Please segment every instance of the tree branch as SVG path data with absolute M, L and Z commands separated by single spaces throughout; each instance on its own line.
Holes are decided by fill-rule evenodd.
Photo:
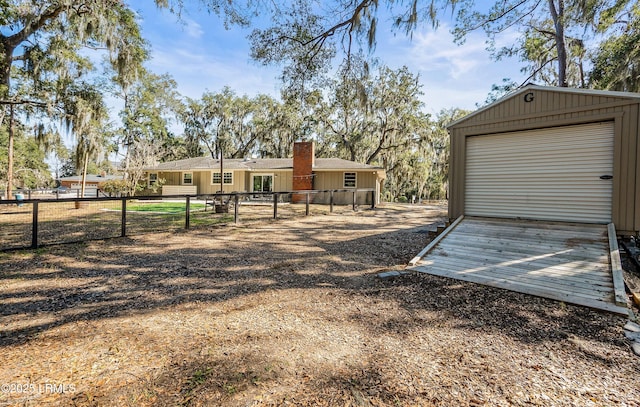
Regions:
M 6 100 L 0 99 L 0 105 L 20 105 L 29 104 L 38 107 L 47 107 L 47 104 L 42 102 L 31 100 L 24 99 L 16 100 Z
M 47 11 L 38 16 L 36 19 L 27 24 L 18 32 L 5 38 L 7 44 L 11 51 L 33 34 L 39 30 L 50 21 L 56 19 L 63 11 L 64 7 L 60 5 L 57 5 L 52 7 Z
M 468 29 L 466 29 L 462 32 L 467 33 L 476 30 L 487 24 L 494 23 L 503 18 L 507 15 L 515 10 L 520 6 L 526 3 L 529 0 L 521 0 L 515 4 L 511 7 L 507 9 L 502 11 L 501 13 L 496 16 L 485 19 L 483 21 L 479 22 L 474 26 Z M 534 8 L 536 8 L 540 1 L 539 0 Z
M 305 47 L 313 44 L 312 49 L 321 48 L 326 39 L 336 34 L 340 30 L 346 27 L 349 27 L 349 33 L 350 43 L 352 39 L 351 34 L 352 33 L 357 20 L 361 12 L 371 6 L 376 0 L 362 0 L 356 7 L 350 18 L 347 19 L 338 23 L 312 38 L 306 41 L 302 41 L 296 38 L 288 36 L 282 36 L 279 40 L 289 40 L 297 43 Z M 313 55 L 317 55 L 318 50 Z

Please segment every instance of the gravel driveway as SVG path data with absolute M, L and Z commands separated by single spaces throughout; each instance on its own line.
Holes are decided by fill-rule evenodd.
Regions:
M 634 356 L 623 334 L 624 318 L 548 300 L 434 276 L 409 274 L 390 280 L 377 279 L 378 272 L 401 269 L 428 241 L 427 227 L 445 218 L 445 206 L 387 205 L 377 209 L 217 227 L 49 247 L 33 251 L 0 254 L 0 405 L 261 406 L 268 405 L 437 406 L 640 406 L 640 358 Z

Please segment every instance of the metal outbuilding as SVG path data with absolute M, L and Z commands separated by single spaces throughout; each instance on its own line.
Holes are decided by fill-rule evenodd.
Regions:
M 453 219 L 463 215 L 469 216 L 603 224 L 612 222 L 620 235 L 637 234 L 640 229 L 640 167 L 638 160 L 640 149 L 640 94 L 527 85 L 521 89 L 449 125 L 451 144 L 449 217 Z

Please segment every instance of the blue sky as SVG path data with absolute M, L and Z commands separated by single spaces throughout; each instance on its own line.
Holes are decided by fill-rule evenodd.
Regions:
M 227 31 L 219 18 L 194 7 L 184 14 L 182 24 L 168 10 L 158 10 L 150 0 L 132 6 L 139 12 L 143 35 L 151 44 L 152 58 L 147 65 L 149 69 L 158 74 L 168 73 L 177 81 L 179 92 L 186 97 L 199 98 L 205 90 L 217 92 L 227 85 L 239 95 L 254 96 L 261 93 L 279 97 L 278 67 L 265 67 L 249 59 L 248 31 L 235 28 Z M 518 61 L 509 60 L 499 62 L 491 61 L 485 47 L 485 36 L 482 31 L 470 35 L 463 46 L 455 45 L 449 32 L 449 22 L 443 21 L 436 31 L 427 23 L 410 38 L 401 33 L 395 35 L 379 26 L 375 56 L 392 69 L 407 65 L 411 72 L 420 76 L 426 113 L 436 113 L 443 108 L 457 107 L 474 110 L 477 103 L 482 103 L 491 89 L 491 85 L 501 83 L 502 78 L 508 77 L 518 82 L 524 80 Z M 514 39 L 507 36 L 502 40 L 508 42 Z

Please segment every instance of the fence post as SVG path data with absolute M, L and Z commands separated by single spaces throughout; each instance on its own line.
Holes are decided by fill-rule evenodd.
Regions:
M 274 211 L 273 212 L 273 219 L 277 219 L 277 211 L 278 197 L 278 193 L 274 193 L 273 196 Z
M 122 198 L 121 201 L 121 237 L 125 237 L 126 235 L 126 221 L 127 223 L 126 216 L 126 207 L 127 203 L 126 202 L 126 198 Z
M 190 227 L 190 196 L 186 196 L 185 224 L 185 229 L 189 229 Z M 221 199 L 222 201 L 222 196 Z
M 32 212 L 32 242 L 31 246 L 33 249 L 37 249 L 38 245 L 38 202 L 36 201 L 31 204 L 33 205 Z
M 330 213 L 333 213 L 334 201 L 334 192 L 332 189 L 330 192 Z
M 306 212 L 306 216 L 309 216 L 310 210 L 309 212 L 309 208 L 310 198 L 309 193 L 308 191 L 305 195 Z
M 352 193 L 352 207 L 353 211 L 356 211 L 356 190 L 353 190 Z
M 238 222 L 238 213 L 239 197 L 238 193 L 235 193 L 234 196 L 234 223 L 237 224 Z

